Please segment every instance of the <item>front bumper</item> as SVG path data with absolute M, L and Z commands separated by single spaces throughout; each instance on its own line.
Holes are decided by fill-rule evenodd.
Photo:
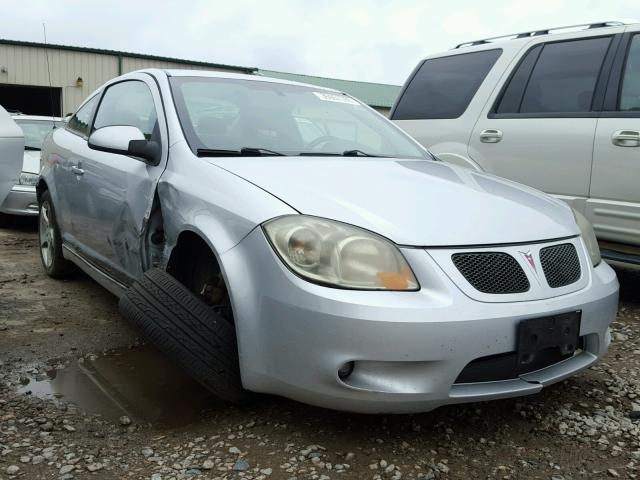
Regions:
M 0 213 L 25 216 L 37 216 L 39 211 L 35 186 L 23 185 L 14 185 L 5 200 L 0 207 Z
M 423 288 L 417 292 L 370 292 L 335 289 L 312 284 L 293 275 L 277 257 L 258 228 L 220 258 L 231 293 L 236 323 L 243 385 L 249 390 L 280 395 L 323 407 L 367 413 L 395 413 L 427 411 L 445 404 L 497 399 L 539 392 L 544 386 L 561 380 L 591 365 L 606 352 L 610 341 L 608 326 L 616 317 L 618 299 L 618 283 L 614 271 L 604 262 L 594 269 L 589 269 L 586 285 L 578 291 L 542 300 L 495 303 L 474 300 L 454 284 L 441 270 L 427 251 L 420 249 L 402 249 Z M 479 358 L 515 351 L 518 323 L 524 319 L 552 315 L 574 310 L 582 310 L 580 333 L 584 340 L 583 349 L 573 357 L 540 370 L 502 381 L 456 384 L 456 378 L 468 363 Z M 347 362 L 355 362 L 353 373 L 343 382 L 337 370 Z

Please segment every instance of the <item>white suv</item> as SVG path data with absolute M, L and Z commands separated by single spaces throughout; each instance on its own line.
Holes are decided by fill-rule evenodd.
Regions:
M 537 188 L 563 199 L 585 215 L 594 225 L 605 259 L 640 265 L 640 23 L 602 22 L 601 23 L 541 30 L 463 43 L 448 52 L 430 56 L 420 62 L 406 83 L 391 113 L 391 119 L 444 161 L 496 174 Z

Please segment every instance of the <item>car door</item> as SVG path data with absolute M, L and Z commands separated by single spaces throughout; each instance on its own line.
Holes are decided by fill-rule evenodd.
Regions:
M 143 270 L 141 255 L 143 239 L 141 234 L 152 205 L 158 179 L 164 168 L 168 149 L 166 123 L 159 92 L 153 79 L 148 74 L 137 74 L 107 86 L 102 96 L 93 120 L 92 132 L 103 127 L 118 125 L 138 127 L 148 140 L 158 141 L 162 146 L 162 159 L 158 165 L 153 165 L 135 157 L 90 149 L 85 141 L 82 147 L 82 152 L 78 157 L 80 164 L 75 166 L 78 179 L 74 204 L 71 208 L 74 237 L 81 254 L 95 265 L 123 284 L 127 284 L 140 276 Z
M 591 180 L 590 196 L 587 206 L 586 214 L 593 224 L 597 235 L 602 240 L 640 246 L 640 32 L 636 31 L 624 35 L 614 63 L 605 101 L 604 109 L 597 125 L 594 146 L 593 168 Z
M 589 193 L 594 137 L 606 81 L 605 75 L 601 74 L 612 61 L 618 36 L 590 34 L 590 36 L 554 41 L 537 40 L 531 43 L 503 86 L 488 103 L 475 126 L 469 142 L 469 155 L 487 171 L 539 189 L 562 198 L 583 211 Z
M 72 221 L 72 209 L 77 206 L 80 199 L 78 195 L 80 177 L 74 173 L 83 160 L 83 156 L 86 152 L 86 144 L 90 129 L 92 119 L 99 97 L 98 93 L 86 100 L 69 120 L 64 128 L 57 129 L 52 133 L 54 147 L 49 153 L 45 161 L 51 164 L 51 170 L 54 182 L 49 187 L 53 196 L 57 222 L 60 229 L 63 242 L 69 246 L 76 245 Z

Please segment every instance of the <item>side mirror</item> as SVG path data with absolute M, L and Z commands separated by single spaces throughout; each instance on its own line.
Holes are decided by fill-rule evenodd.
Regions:
M 136 127 L 130 126 L 108 126 L 96 130 L 91 134 L 88 140 L 88 145 L 90 149 L 107 152 L 138 157 L 142 159 L 147 163 L 157 165 L 160 157 L 160 146 L 158 142 L 147 140 L 141 130 Z

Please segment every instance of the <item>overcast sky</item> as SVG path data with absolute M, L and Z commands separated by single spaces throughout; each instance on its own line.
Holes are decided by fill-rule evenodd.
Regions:
M 449 49 L 457 43 L 484 37 L 554 26 L 624 18 L 640 18 L 640 0 L 581 1 L 577 0 L 507 0 L 503 1 L 443 0 L 350 1 L 308 0 L 231 0 L 189 1 L 139 0 L 88 2 L 60 0 L 51 1 L 6 0 L 1 3 L 0 38 L 42 42 L 42 22 L 46 22 L 49 43 L 111 49 L 355 80 L 402 84 L 420 58 L 428 54 Z

